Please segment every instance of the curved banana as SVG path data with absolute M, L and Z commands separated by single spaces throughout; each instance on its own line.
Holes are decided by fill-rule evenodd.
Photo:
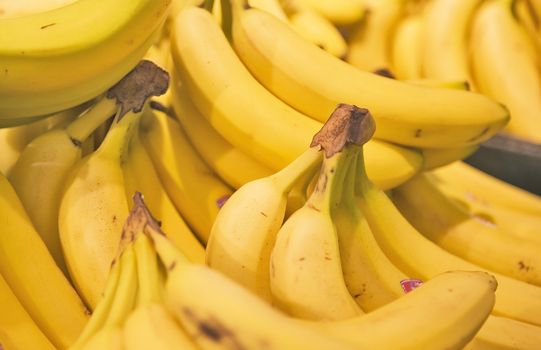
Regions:
M 283 0 L 285 11 L 293 11 L 305 9 L 309 9 L 315 11 L 335 24 L 344 25 L 354 24 L 362 19 L 366 12 L 364 0 L 334 0 L 331 2 L 324 0 Z
M 67 6 L 44 12 L 18 17 L 0 19 L 0 32 L 14 34 L 2 36 L 0 40 L 0 59 L 3 73 L 0 82 L 0 126 L 6 126 L 29 122 L 34 116 L 51 114 L 72 107 L 89 100 L 103 93 L 134 68 L 157 37 L 166 16 L 170 1 L 166 0 L 123 0 L 112 3 L 102 0 L 79 0 Z
M 517 238 L 495 226 L 485 224 L 471 216 L 443 193 L 423 174 L 419 174 L 408 182 L 395 189 L 393 193 L 393 201 L 401 212 L 416 229 L 432 241 L 453 254 L 486 268 L 510 277 L 540 286 L 541 282 L 541 274 L 537 272 L 541 267 L 541 246 Z
M 314 320 L 341 320 L 363 313 L 346 287 L 342 270 L 337 234 L 332 214 L 341 195 L 344 180 L 359 150 L 359 146 L 367 142 L 374 132 L 373 119 L 367 111 L 353 106 L 340 105 L 314 139 L 311 146 L 320 146 L 324 154 L 323 162 L 315 188 L 305 204 L 287 219 L 277 234 L 270 261 L 270 283 L 272 294 L 278 306 L 292 316 Z
M 145 197 L 146 202 L 150 209 L 161 223 L 165 232 L 168 232 L 170 238 L 183 253 L 192 261 L 204 264 L 205 254 L 204 248 L 191 231 L 173 204 L 161 183 L 157 172 L 141 140 L 138 132 L 135 132 L 132 138 L 128 153 L 122 165 L 125 183 L 127 198 L 129 202 L 136 191 L 141 192 Z M 142 118 L 157 118 L 156 114 L 160 114 L 160 111 L 149 111 Z
M 35 230 L 13 188 L 5 177 L 0 174 L 0 213 L 2 213 L 2 225 L 0 239 L 0 273 L 25 309 L 43 332 L 56 347 L 65 348 L 73 343 L 83 328 L 88 318 L 87 310 L 77 294 L 56 264 L 39 235 Z
M 391 51 L 390 56 L 391 66 L 397 79 L 401 80 L 410 79 L 420 79 L 422 76 L 422 42 L 421 38 L 422 28 L 422 17 L 418 14 L 410 15 L 399 21 L 396 27 L 394 35 L 391 40 Z
M 292 28 L 301 36 L 317 45 L 334 56 L 343 59 L 347 55 L 348 47 L 346 41 L 338 29 L 325 17 L 313 10 L 307 9 L 301 9 L 296 11 L 289 16 L 289 21 Z
M 449 253 L 419 233 L 400 213 L 386 194 L 370 183 L 365 174 L 362 157 L 358 161 L 358 176 L 360 180 L 356 189 L 357 193 L 357 201 L 379 245 L 392 262 L 401 270 L 415 278 L 428 279 L 442 272 L 452 270 L 484 270 L 484 269 Z M 541 288 L 498 274 L 494 273 L 499 285 L 496 294 L 496 302 L 493 313 L 502 316 L 537 325 L 541 325 Z
M 506 318 L 490 315 L 475 337 L 463 350 L 490 350 L 494 349 L 511 350 L 537 350 L 541 341 L 541 328 L 536 326 Z
M 430 170 L 444 166 L 445 166 L 454 162 L 462 160 L 468 157 L 474 153 L 479 149 L 479 145 L 474 145 L 470 146 L 453 148 L 433 149 L 427 148 L 420 149 L 424 159 L 423 166 L 423 170 Z
M 10 173 L 9 178 L 35 227 L 57 263 L 67 275 L 67 270 L 58 231 L 58 214 L 64 186 L 69 173 L 82 156 L 82 145 L 85 141 L 99 125 L 115 114 L 118 109 L 115 98 L 108 98 L 104 96 L 84 113 L 64 128 L 59 128 L 43 133 L 29 143 L 25 148 Z
M 541 197 L 522 189 L 505 182 L 482 171 L 464 162 L 455 162 L 444 167 L 433 170 L 435 175 L 458 189 L 465 191 L 485 201 L 527 213 L 536 216 L 541 216 Z
M 397 81 L 362 71 L 330 55 L 303 39 L 281 22 L 259 10 L 242 8 L 243 0 L 235 0 L 236 5 L 233 12 L 233 42 L 236 52 L 255 77 L 274 94 L 298 110 L 320 121 L 325 121 L 338 103 L 352 104 L 368 109 L 374 116 L 378 126 L 374 137 L 410 146 L 441 148 L 456 147 L 479 143 L 491 137 L 509 121 L 509 115 L 505 108 L 484 96 L 464 91 L 423 87 Z M 270 129 L 257 126 L 270 135 L 276 136 Z M 438 109 L 428 108 L 428 104 L 439 105 Z M 209 66 L 206 60 L 202 64 L 206 70 Z M 177 33 L 181 21 L 177 20 Z M 187 16 L 181 16 L 186 23 Z M 445 109 L 445 117 L 440 113 Z M 185 48 L 179 41 L 178 46 Z
M 216 131 L 203 115 L 199 112 L 190 99 L 183 84 L 173 75 L 171 90 L 171 103 L 174 111 L 174 115 L 180 123 L 191 143 L 201 157 L 205 160 L 206 164 L 228 184 L 233 188 L 239 188 L 250 181 L 271 175 L 274 172 L 265 165 L 249 156 L 244 152 L 234 147 Z
M 56 349 L 47 337 L 39 328 L 25 309 L 2 276 L 0 274 L 0 305 L 2 305 L 2 316 L 0 319 L 0 344 L 7 349 L 19 350 L 30 349 L 35 349 L 52 350 Z
M 364 71 L 373 72 L 379 69 L 388 69 L 394 72 L 394 68 L 391 64 L 391 42 L 394 31 L 400 18 L 404 13 L 406 2 L 405 0 L 380 0 L 376 1 L 369 1 L 367 5 L 367 14 L 363 19 L 351 33 L 348 42 L 348 47 L 347 62 Z
M 299 113 L 282 102 L 261 86 L 246 69 L 231 48 L 226 38 L 207 11 L 197 8 L 187 8 L 181 12 L 175 21 L 173 45 L 172 50 L 174 61 L 181 80 L 194 104 L 216 130 L 235 147 L 274 170 L 281 169 L 304 151 L 315 133 L 321 128 L 321 124 Z M 412 177 L 421 168 L 422 158 L 417 152 L 384 142 L 373 140 L 366 145 L 370 176 L 373 180 L 384 188 L 394 187 Z
M 429 3 L 423 11 L 422 38 L 422 68 L 423 76 L 430 79 L 453 80 L 460 80 L 472 82 L 468 53 L 468 37 L 472 20 L 482 0 L 464 0 L 460 1 L 450 0 L 434 0 Z
M 267 301 L 272 302 L 269 270 L 270 256 L 275 243 L 276 236 L 283 222 L 287 203 L 287 194 L 295 183 L 319 164 L 322 157 L 316 149 L 310 148 L 290 164 L 280 171 L 270 176 L 248 182 L 232 194 L 217 215 L 212 228 L 206 251 L 206 263 Z
M 169 310 L 181 324 L 200 349 L 260 349 L 269 348 L 285 350 L 311 349 L 316 350 L 353 350 L 353 347 L 330 337 L 322 335 L 321 332 L 299 324 L 272 307 L 249 291 L 217 271 L 203 265 L 190 264 L 184 256 L 159 232 L 159 228 L 150 226 L 146 230 L 150 234 L 162 262 L 168 268 L 165 289 L 165 300 Z
M 118 326 L 114 327 L 110 327 L 102 329 L 80 348 L 80 350 L 122 350 L 124 349 L 122 329 Z
M 144 118 L 141 125 L 141 138 L 163 185 L 169 197 L 181 215 L 192 229 L 202 243 L 206 244 L 211 230 L 212 224 L 224 201 L 232 194 L 232 190 L 219 179 L 200 158 L 189 142 L 184 132 L 176 120 L 155 112 L 152 118 Z
M 476 86 L 483 93 L 506 105 L 512 117 L 505 131 L 514 135 L 528 140 L 532 142 L 541 143 L 541 134 L 538 129 L 541 122 L 541 100 L 537 97 L 541 95 L 541 77 L 537 57 L 539 52 L 532 52 L 532 47 L 527 34 L 517 21 L 513 14 L 511 0 L 488 1 L 479 9 L 474 21 L 470 43 L 474 77 Z
M 445 181 L 436 175 L 430 174 L 431 181 L 439 190 L 467 211 L 473 217 L 489 225 L 493 225 L 502 229 L 504 232 L 531 242 L 541 243 L 541 236 L 538 231 L 541 226 L 541 217 L 525 212 L 505 207 L 495 203 L 492 203 L 467 191 L 465 191 Z

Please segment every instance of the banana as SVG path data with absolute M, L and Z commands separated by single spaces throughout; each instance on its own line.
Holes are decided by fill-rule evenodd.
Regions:
M 205 252 L 203 247 L 191 231 L 173 204 L 162 185 L 158 175 L 137 131 L 133 135 L 126 160 L 123 163 L 125 185 L 128 202 L 136 191 L 142 192 L 150 208 L 162 224 L 163 229 L 170 233 L 170 238 L 189 259 L 195 262 L 204 263 Z M 157 118 L 156 115 L 162 113 L 158 111 L 149 111 L 142 118 Z
M 101 330 L 85 344 L 79 350 L 124 350 L 123 337 L 121 327 L 113 327 L 111 328 L 105 328 Z
M 247 67 L 262 84 L 278 97 L 296 109 L 320 121 L 325 121 L 338 103 L 347 103 L 367 108 L 374 115 L 378 127 L 374 137 L 409 146 L 443 148 L 464 146 L 479 143 L 489 138 L 502 128 L 509 120 L 508 112 L 504 107 L 484 96 L 464 91 L 430 88 L 404 83 L 362 71 L 330 55 L 303 39 L 281 22 L 257 9 L 242 9 L 243 0 L 234 0 L 236 5 L 233 12 L 233 42 L 235 50 Z M 178 33 L 181 22 L 188 22 L 186 16 L 180 16 L 176 23 Z M 259 128 L 275 138 L 275 133 L 260 124 Z M 187 48 L 186 44 L 182 45 L 177 37 L 178 47 Z M 429 108 L 428 104 L 440 106 L 438 108 Z M 209 66 L 205 59 L 204 64 L 206 70 Z M 445 109 L 445 117 L 440 113 Z M 214 115 L 208 115 L 213 121 Z
M 282 0 L 282 2 L 286 11 L 295 11 L 299 9 L 310 9 L 320 14 L 335 24 L 342 25 L 348 25 L 356 23 L 362 19 L 366 12 L 364 0 L 334 0 L 331 2 L 323 0 Z
M 524 29 L 526 31 L 534 49 L 539 52 L 541 49 L 541 39 L 539 35 L 540 20 L 534 12 L 531 0 L 515 0 L 513 9 L 516 17 L 519 23 Z M 537 61 L 539 66 L 539 60 L 541 56 L 538 55 L 538 59 Z
M 424 77 L 432 79 L 451 80 L 462 80 L 472 82 L 468 53 L 468 36 L 473 17 L 482 0 L 464 0 L 460 1 L 450 0 L 434 0 L 427 5 L 423 13 L 422 36 L 422 72 Z
M 2 316 L 0 319 L 0 345 L 6 349 L 20 350 L 29 349 L 35 349 L 52 350 L 56 349 L 45 335 L 39 328 L 25 309 L 21 304 L 1 274 L 0 277 L 0 305 L 2 305 Z
M 435 149 L 425 148 L 421 149 L 424 161 L 423 164 L 423 170 L 430 170 L 444 166 L 452 163 L 458 161 L 462 160 L 468 157 L 474 153 L 479 149 L 479 145 L 474 145 L 470 146 L 442 149 Z
M 270 176 L 249 182 L 235 191 L 220 210 L 213 224 L 206 251 L 206 263 L 268 302 L 272 301 L 269 270 L 270 256 L 275 242 L 276 236 L 283 222 L 288 198 L 287 194 L 295 183 L 318 165 L 321 161 L 321 156 L 315 148 L 310 148 L 297 159 L 280 171 Z
M 160 33 L 160 29 L 166 17 L 170 1 L 166 0 L 155 1 L 149 0 L 123 0 L 112 3 L 102 0 L 80 0 L 72 4 L 49 11 L 18 17 L 0 19 L 0 32 L 14 34 L 2 36 L 0 40 L 0 59 L 2 63 L 2 78 L 0 82 L 0 126 L 6 126 L 27 123 L 39 116 L 57 112 L 70 108 L 89 100 L 103 93 L 134 68 Z
M 58 230 L 58 213 L 66 179 L 76 162 L 82 158 L 82 145 L 97 127 L 117 112 L 116 99 L 103 96 L 99 101 L 83 114 L 64 128 L 59 128 L 43 133 L 30 142 L 25 148 L 10 172 L 9 178 L 37 231 L 41 236 L 59 267 L 67 274 L 67 270 L 60 241 Z
M 393 72 L 398 80 L 413 79 L 420 79 L 422 76 L 422 42 L 421 38 L 422 30 L 422 18 L 420 14 L 415 14 L 406 17 L 397 23 L 393 38 L 392 36 L 390 59 L 391 63 L 390 66 L 393 67 Z
M 2 225 L 0 239 L 0 273 L 18 299 L 38 326 L 54 345 L 59 348 L 65 348 L 73 343 L 87 321 L 88 317 L 86 308 L 77 294 L 55 263 L 47 248 L 34 228 L 14 190 L 5 177 L 0 174 L 0 213 L 2 213 Z
M 313 192 L 313 187 L 314 189 L 317 182 L 317 176 L 316 176 L 320 169 L 314 168 L 301 177 L 293 186 L 287 195 L 287 201 L 285 213 L 285 219 L 289 218 L 294 212 L 302 207 L 306 202 L 309 194 Z
M 394 67 L 391 66 L 391 40 L 397 24 L 404 12 L 406 3 L 406 0 L 379 0 L 375 1 L 368 1 L 367 8 L 367 14 L 352 32 L 348 41 L 348 49 L 347 62 L 364 71 L 372 72 L 381 69 L 388 69 L 394 72 Z
M 176 120 L 165 115 L 155 113 L 153 118 L 145 118 L 142 123 L 140 136 L 168 195 L 181 215 L 192 229 L 202 243 L 206 244 L 214 220 L 223 203 L 231 194 L 232 190 L 217 177 L 200 158 L 187 139 L 186 135 Z
M 0 5 L 2 9 L 2 13 L 0 13 L 0 17 L 5 18 L 22 16 L 31 14 L 36 13 L 48 11 L 61 7 L 68 5 L 76 0 L 50 0 L 46 1 L 38 0 L 29 0 L 22 2 L 16 2 L 5 0 L 0 1 Z
M 325 17 L 313 10 L 307 9 L 301 9 L 289 15 L 289 21 L 292 28 L 301 36 L 307 40 L 312 42 L 334 56 L 342 59 L 345 58 L 348 50 L 347 44 L 344 38 L 338 29 Z
M 277 234 L 270 261 L 270 284 L 273 297 L 280 308 L 293 316 L 305 319 L 320 320 L 338 320 L 354 317 L 362 312 L 348 291 L 343 275 L 336 229 L 331 216 L 339 200 L 342 190 L 344 179 L 361 145 L 367 142 L 373 134 L 375 128 L 373 120 L 368 111 L 347 105 L 339 105 L 319 133 L 315 135 L 311 147 L 319 146 L 324 153 L 323 164 L 314 190 L 303 207 L 293 213 L 284 223 Z
M 517 238 L 492 225 L 487 225 L 471 216 L 443 193 L 422 173 L 393 191 L 393 201 L 401 212 L 416 229 L 432 241 L 457 256 L 491 270 L 513 278 L 537 285 L 541 285 L 541 275 L 536 271 L 541 269 L 541 246 Z
M 392 262 L 402 271 L 415 278 L 428 279 L 440 273 L 451 270 L 485 270 L 479 266 L 464 260 L 447 252 L 418 232 L 401 214 L 384 192 L 377 189 L 367 178 L 361 157 L 358 161 L 358 177 L 361 177 L 357 190 L 357 201 L 379 245 Z M 495 315 L 507 317 L 536 325 L 541 325 L 541 288 L 493 272 L 498 282 L 498 289 L 496 293 L 496 303 L 493 311 Z
M 187 260 L 162 234 L 156 224 L 148 224 L 146 230 L 152 239 L 163 264 L 167 269 L 167 279 L 165 287 L 165 301 L 169 310 L 181 324 L 199 348 L 207 350 L 212 349 L 270 349 L 297 350 L 302 349 L 325 350 L 331 349 L 342 350 L 353 350 L 353 347 L 327 336 L 322 335 L 319 331 L 298 324 L 247 290 L 220 273 L 204 265 L 190 264 Z
M 339 204 L 332 213 L 332 218 L 335 224 L 338 238 L 340 255 L 344 280 L 349 291 L 363 311 L 370 312 L 402 296 L 404 292 L 400 282 L 408 279 L 408 276 L 398 269 L 386 256 L 379 247 L 365 218 L 356 204 L 355 197 L 356 161 L 355 159 L 344 183 L 343 193 Z
M 511 350 L 537 350 L 541 341 L 541 328 L 533 325 L 505 318 L 491 315 L 487 319 L 475 337 L 464 349 L 467 350 L 490 350 L 494 349 Z
M 541 110 L 541 101 L 538 97 L 541 93 L 541 78 L 538 63 L 538 53 L 533 49 L 526 32 L 519 24 L 513 14 L 511 0 L 488 1 L 479 9 L 473 24 L 470 46 L 475 83 L 481 92 L 502 103 L 508 107 L 512 117 L 505 131 L 535 143 L 541 143 L 541 134 L 539 130 Z
M 196 8 L 187 8 L 179 14 L 174 23 L 172 46 L 173 59 L 181 80 L 194 104 L 216 130 L 235 147 L 276 171 L 282 168 L 303 152 L 314 134 L 321 128 L 321 124 L 299 113 L 282 102 L 265 89 L 252 77 L 232 50 L 226 38 L 207 11 Z M 393 187 L 405 181 L 415 174 L 421 166 L 422 158 L 417 152 L 384 142 L 374 140 L 367 143 L 368 167 L 371 178 L 383 188 Z M 392 167 L 394 171 L 387 171 Z
M 502 229 L 504 232 L 528 241 L 541 243 L 541 235 L 539 235 L 539 227 L 541 227 L 541 218 L 535 215 L 502 206 L 498 204 L 492 203 L 469 192 L 456 187 L 433 174 L 429 174 L 433 184 L 443 193 L 454 201 L 468 212 L 472 217 L 489 225 L 493 225 Z
M 249 156 L 244 152 L 234 147 L 215 130 L 207 120 L 197 109 L 188 96 L 184 85 L 173 75 L 173 79 L 171 87 L 172 106 L 174 111 L 174 115 L 180 123 L 191 143 L 201 157 L 212 170 L 231 187 L 236 189 L 249 182 L 264 177 L 269 176 L 274 172 L 265 165 Z
M 464 162 L 456 162 L 433 171 L 435 175 L 455 187 L 488 202 L 536 216 L 541 216 L 541 197 L 505 182 L 486 173 Z
M 86 108 L 86 104 L 54 115 L 50 117 L 39 120 L 35 122 L 19 126 L 8 128 L 4 128 L 0 129 L 0 149 L 2 149 L 2 155 L 0 158 L 0 171 L 6 176 L 8 176 L 13 166 L 17 161 L 20 155 L 28 143 L 41 134 L 58 126 L 63 125 L 81 113 Z

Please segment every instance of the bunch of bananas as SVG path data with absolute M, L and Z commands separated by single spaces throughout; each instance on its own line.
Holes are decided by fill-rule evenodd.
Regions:
M 56 8 L 22 15 L 15 5 L 0 15 L 0 31 L 18 34 L 0 38 L 0 148 L 0 303 L 0 348 L 7 349 L 461 349 L 540 349 L 541 341 L 541 198 L 495 179 L 461 162 L 498 131 L 516 132 L 520 113 L 533 112 L 520 94 L 487 88 L 499 85 L 532 87 L 537 76 L 518 82 L 531 67 L 514 58 L 494 63 L 492 57 L 512 45 L 524 61 L 538 59 L 536 1 L 512 0 L 281 0 L 124 0 L 110 4 L 88 0 L 50 2 Z M 504 65 L 519 66 L 520 73 L 502 71 Z M 443 44 L 454 52 L 443 59 Z M 493 30 L 493 21 L 506 25 Z

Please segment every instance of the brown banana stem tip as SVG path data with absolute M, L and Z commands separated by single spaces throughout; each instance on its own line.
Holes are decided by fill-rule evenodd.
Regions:
M 164 70 L 152 62 L 147 60 L 141 60 L 136 67 L 125 76 L 115 85 L 107 91 L 107 98 L 116 99 L 117 105 L 120 105 L 119 120 L 127 113 L 131 110 L 136 114 L 141 111 L 147 99 L 153 96 L 159 96 L 163 94 L 167 91 L 169 84 L 169 74 Z
M 348 144 L 355 144 L 361 146 L 370 140 L 375 131 L 375 122 L 372 116 L 368 110 L 364 108 L 360 108 L 354 105 L 340 103 L 336 108 L 319 132 L 315 134 L 309 147 L 314 147 L 318 145 L 324 150 L 325 157 L 329 158 L 333 155 L 342 151 Z

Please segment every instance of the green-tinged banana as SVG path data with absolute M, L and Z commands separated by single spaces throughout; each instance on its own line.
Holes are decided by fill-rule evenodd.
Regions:
M 496 349 L 507 350 L 534 350 L 538 349 L 541 342 L 541 328 L 536 326 L 506 318 L 490 315 L 473 340 L 468 345 L 464 347 L 464 350 L 492 350 Z
M 292 28 L 301 36 L 317 45 L 334 56 L 341 58 L 343 58 L 347 55 L 348 47 L 346 41 L 340 32 L 331 21 L 314 10 L 308 9 L 301 9 L 289 15 L 289 21 Z
M 46 350 L 52 350 L 56 349 L 30 316 L 11 289 L 1 274 L 0 276 L 0 305 L 2 305 L 2 316 L 0 319 L 0 345 L 7 350 L 41 349 Z
M 2 75 L 0 79 L 0 125 L 5 126 L 29 122 L 35 116 L 58 112 L 89 100 L 103 93 L 134 68 L 158 35 L 169 8 L 170 0 L 123 0 L 112 3 L 102 0 L 79 0 L 67 6 L 44 12 L 18 17 L 0 19 L 0 32 L 13 34 L 3 35 L 0 41 L 0 59 L 2 63 Z
M 333 0 L 332 2 L 324 0 L 282 0 L 282 2 L 286 11 L 295 11 L 305 9 L 309 9 L 315 11 L 335 24 L 342 25 L 348 25 L 353 24 L 361 20 L 366 13 L 365 2 L 364 0 Z
M 375 137 L 405 145 L 438 148 L 459 147 L 478 143 L 488 139 L 507 124 L 509 116 L 505 108 L 485 96 L 465 91 L 424 87 L 393 80 L 362 71 L 332 56 L 305 40 L 281 22 L 257 9 L 243 9 L 243 0 L 234 0 L 235 6 L 233 13 L 233 42 L 236 52 L 255 77 L 274 94 L 298 110 L 320 121 L 325 121 L 338 103 L 353 104 L 367 109 L 373 114 L 378 126 Z M 258 124 L 258 128 L 270 136 L 277 134 Z M 210 66 L 205 59 L 201 64 L 206 70 Z M 219 96 L 237 102 L 239 98 Z M 178 20 L 176 30 L 178 35 L 180 25 Z M 186 24 L 187 16 L 181 16 Z
M 462 80 L 472 82 L 468 53 L 468 38 L 472 19 L 482 0 L 436 0 L 430 2 L 423 11 L 422 38 L 422 73 L 425 78 L 447 80 Z
M 488 202 L 536 216 L 541 216 L 541 197 L 494 177 L 464 162 L 456 162 L 441 168 L 436 169 L 432 172 L 438 177 L 455 187 Z
M 0 273 L 18 299 L 41 330 L 56 347 L 65 348 L 74 342 L 86 323 L 88 318 L 87 310 L 77 294 L 56 264 L 39 235 L 35 230 L 13 188 L 5 177 L 0 174 L 0 213 L 2 213 L 2 223 L 0 231 Z
M 58 265 L 68 275 L 58 231 L 58 223 L 59 209 L 67 176 L 74 166 L 82 157 L 82 145 L 98 126 L 116 113 L 118 109 L 115 98 L 110 98 L 103 96 L 96 104 L 64 128 L 57 128 L 39 135 L 26 146 L 10 173 L 9 178 L 35 227 Z
M 488 273 L 476 271 L 449 271 L 435 276 L 404 296 L 364 316 L 336 322 L 326 322 L 312 323 L 313 327 L 328 335 L 350 343 L 359 349 L 407 349 L 411 350 L 424 349 L 462 349 L 477 333 L 489 316 L 495 301 L 496 279 Z
M 2 149 L 2 155 L 0 158 L 0 171 L 6 176 L 8 176 L 13 166 L 17 161 L 27 144 L 35 138 L 46 131 L 65 124 L 83 111 L 88 106 L 84 105 L 54 115 L 29 124 L 8 128 L 4 128 L 0 129 L 0 149 Z
M 201 113 L 220 134 L 234 146 L 275 171 L 282 168 L 302 153 L 313 136 L 321 127 L 321 123 L 315 121 L 289 107 L 260 85 L 247 70 L 232 49 L 225 36 L 207 11 L 197 8 L 187 8 L 179 14 L 175 21 L 172 52 L 176 68 L 190 98 Z M 405 181 L 415 174 L 421 168 L 422 158 L 418 153 L 409 149 L 372 139 L 367 145 L 368 169 L 371 179 L 384 188 L 393 187 Z
M 404 292 L 400 282 L 407 280 L 408 276 L 401 271 L 387 258 L 378 245 L 366 220 L 357 205 L 355 199 L 356 160 L 355 160 L 345 179 L 342 196 L 339 204 L 332 213 L 332 218 L 335 224 L 339 243 L 340 256 L 345 283 L 350 293 L 363 311 L 370 312 L 402 296 Z
M 215 349 L 250 349 L 259 350 L 268 349 L 297 350 L 302 349 L 325 350 L 331 349 L 340 350 L 351 350 L 355 348 L 328 336 L 319 331 L 297 323 L 221 273 L 203 265 L 191 264 L 165 237 L 155 224 L 147 226 L 147 231 L 151 236 L 157 251 L 167 271 L 167 279 L 165 289 L 165 299 L 168 307 L 199 348 L 206 350 Z
M 451 270 L 485 270 L 478 266 L 449 253 L 422 235 L 403 217 L 387 195 L 370 183 L 365 174 L 362 157 L 358 161 L 358 176 L 360 180 L 356 188 L 358 204 L 366 218 L 373 233 L 379 245 L 392 262 L 402 271 L 414 278 L 428 279 L 440 273 Z M 541 288 L 527 283 L 494 273 L 499 285 L 496 294 L 496 303 L 493 311 L 494 315 L 504 316 L 536 325 L 541 325 Z
M 502 206 L 502 205 L 488 201 L 470 192 L 463 190 L 444 180 L 434 174 L 429 174 L 434 185 L 443 193 L 467 211 L 473 218 L 482 222 L 487 225 L 499 227 L 504 232 L 528 241 L 533 242 L 541 243 L 541 236 L 538 231 L 541 226 L 541 217 L 537 215 Z
M 381 69 L 387 69 L 395 71 L 391 64 L 391 42 L 396 27 L 405 10 L 406 0 L 378 0 L 376 1 L 368 1 L 367 8 L 367 14 L 352 32 L 348 42 L 348 47 L 347 62 L 364 71 L 371 72 Z M 415 48 L 410 47 L 410 50 L 415 50 Z
M 536 285 L 541 285 L 541 252 L 541 246 L 518 238 L 493 225 L 488 225 L 472 216 L 438 189 L 424 174 L 420 174 L 394 190 L 392 198 L 400 211 L 417 230 L 428 238 L 453 254 L 479 265 L 486 269 Z
M 173 204 L 160 181 L 158 174 L 141 140 L 138 132 L 135 132 L 130 145 L 127 157 L 123 163 L 125 185 L 128 202 L 137 190 L 142 193 L 145 197 L 147 204 L 158 220 L 162 223 L 162 227 L 170 236 L 170 238 L 183 253 L 192 261 L 200 263 L 204 263 L 205 252 L 203 247 L 189 228 L 182 217 Z M 142 118 L 157 118 L 156 114 L 163 113 L 158 111 L 148 111 Z
M 484 3 L 477 12 L 474 20 L 470 43 L 473 72 L 475 84 L 481 92 L 506 105 L 512 117 L 505 131 L 533 142 L 541 143 L 541 134 L 538 129 L 541 122 L 541 77 L 538 60 L 538 52 L 533 48 L 525 31 L 517 21 L 512 11 L 512 0 L 497 0 Z
M 137 91 L 137 94 L 128 94 L 129 98 L 120 100 L 121 106 L 110 129 L 97 150 L 86 158 L 71 177 L 67 184 L 61 201 L 59 215 L 59 235 L 69 272 L 76 287 L 83 298 L 90 307 L 95 307 L 106 281 L 111 262 L 117 252 L 123 223 L 128 215 L 128 207 L 121 164 L 125 158 L 130 138 L 140 118 L 147 99 L 152 96 L 161 94 L 167 89 L 168 79 L 167 73 L 149 61 L 142 61 L 130 76 L 131 78 L 122 81 L 114 93 L 122 95 L 123 87 L 129 86 L 129 91 Z
M 454 162 L 462 160 L 468 157 L 474 153 L 479 149 L 479 145 L 474 145 L 470 146 L 461 147 L 453 148 L 448 148 L 436 149 L 424 148 L 420 149 L 423 156 L 423 170 L 430 170 L 444 166 L 445 166 Z
M 283 222 L 288 198 L 288 193 L 296 182 L 318 165 L 321 161 L 321 156 L 317 149 L 310 148 L 297 159 L 280 171 L 270 176 L 254 180 L 244 185 L 232 194 L 217 215 L 213 225 L 206 251 L 206 263 L 265 300 L 272 302 L 270 286 L 269 266 L 271 252 L 274 246 L 276 236 Z
M 422 60 L 421 56 L 422 44 L 421 36 L 422 30 L 422 18 L 419 14 L 415 14 L 406 17 L 399 21 L 396 27 L 394 34 L 391 39 L 390 57 L 392 70 L 398 80 L 409 79 L 420 79 L 422 76 Z
M 177 121 L 162 113 L 154 112 L 153 118 L 143 118 L 140 136 L 168 195 L 181 215 L 192 229 L 202 243 L 206 244 L 213 222 L 223 203 L 231 194 L 232 190 L 219 179 L 198 155 L 189 142 L 184 132 Z
M 253 180 L 268 176 L 274 173 L 267 166 L 251 157 L 244 152 L 236 148 L 219 134 L 193 104 L 185 90 L 185 86 L 174 75 L 171 86 L 172 106 L 174 110 L 174 116 L 177 118 L 191 143 L 201 157 L 212 170 L 231 187 L 236 189 Z
M 373 134 L 375 128 L 373 120 L 368 111 L 347 105 L 340 105 L 319 133 L 315 135 L 311 146 L 320 146 L 324 154 L 323 164 L 315 188 L 303 207 L 293 213 L 284 223 L 277 234 L 270 261 L 270 285 L 273 298 L 278 306 L 292 316 L 314 320 L 342 320 L 361 314 L 361 310 L 348 290 L 343 276 L 336 228 L 331 215 L 340 200 L 344 179 L 361 145 L 367 142 Z

